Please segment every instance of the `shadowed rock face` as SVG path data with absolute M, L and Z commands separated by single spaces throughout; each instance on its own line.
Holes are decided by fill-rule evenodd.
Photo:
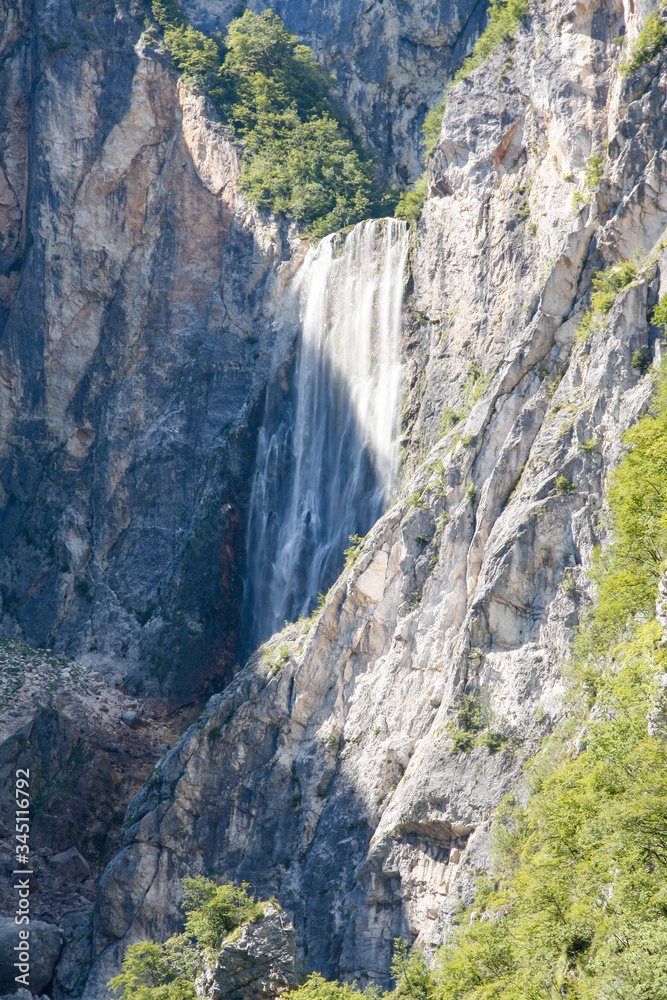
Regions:
M 604 539 L 603 486 L 622 451 L 621 435 L 647 407 L 652 384 L 631 365 L 637 349 L 658 361 L 663 348 L 648 318 L 658 295 L 667 292 L 667 253 L 659 240 L 667 225 L 665 134 L 666 54 L 625 80 L 618 75 L 616 37 L 626 26 L 630 46 L 645 15 L 604 0 L 581 4 L 535 5 L 510 48 L 503 45 L 473 77 L 451 90 L 438 145 L 429 170 L 430 192 L 412 253 L 412 295 L 404 321 L 409 393 L 405 409 L 406 481 L 402 493 L 368 536 L 355 564 L 338 578 L 315 622 L 288 627 L 261 650 L 167 755 L 128 812 L 126 846 L 105 872 L 96 905 L 93 967 L 86 996 L 97 997 L 130 940 L 168 933 L 179 925 L 180 876 L 200 871 L 249 880 L 263 898 L 274 892 L 294 922 L 298 960 L 330 977 L 388 979 L 392 939 L 401 935 L 429 948 L 442 941 L 459 902 L 471 899 L 475 870 L 487 867 L 490 815 L 503 794 L 520 780 L 523 765 L 560 713 L 561 666 L 589 591 L 586 573 L 594 546 Z M 586 343 L 574 343 L 594 273 L 635 250 L 652 264 L 622 294 Z M 464 695 L 476 702 L 484 721 L 469 750 L 455 750 L 451 737 Z M 605 178 L 597 188 L 585 186 L 584 169 L 598 148 L 605 153 Z M 440 435 L 444 407 L 464 414 L 455 429 Z M 574 189 L 583 197 L 583 211 L 572 210 Z
M 47 645 L 95 665 L 108 677 L 119 675 L 138 691 L 185 699 L 226 678 L 233 662 L 240 599 L 245 507 L 263 390 L 275 341 L 272 323 L 293 252 L 284 227 L 262 223 L 236 196 L 237 152 L 225 131 L 208 116 L 204 100 L 184 90 L 163 58 L 140 43 L 141 22 L 126 8 L 105 4 L 18 4 L 5 5 L 0 71 L 3 100 L 0 134 L 0 358 L 2 384 L 0 408 L 0 581 L 4 634 Z

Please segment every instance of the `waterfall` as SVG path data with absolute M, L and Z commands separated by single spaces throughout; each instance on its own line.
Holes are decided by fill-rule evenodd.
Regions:
M 288 390 L 284 371 L 276 374 L 268 386 L 264 421 L 259 436 L 256 469 L 252 487 L 247 538 L 247 571 L 244 600 L 244 634 L 248 650 L 315 606 L 318 592 L 327 590 L 341 570 L 350 534 L 365 534 L 383 512 L 397 475 L 399 410 L 401 386 L 400 339 L 404 275 L 408 246 L 408 227 L 393 219 L 359 223 L 345 239 L 335 234 L 324 239 L 308 253 L 293 284 L 300 330 L 293 378 Z

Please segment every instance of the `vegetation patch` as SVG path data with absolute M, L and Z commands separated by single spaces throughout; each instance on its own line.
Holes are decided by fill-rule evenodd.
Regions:
M 556 493 L 560 496 L 565 496 L 573 494 L 576 488 L 573 483 L 562 474 L 560 474 L 556 477 L 555 484 Z
M 400 194 L 394 212 L 394 217 L 408 223 L 413 227 L 417 225 L 425 202 L 428 195 L 428 183 L 426 170 L 411 187 Z
M 596 190 L 601 182 L 604 170 L 604 157 L 598 154 L 595 154 L 590 157 L 584 172 L 584 181 L 587 187 L 592 190 Z
M 645 63 L 650 62 L 667 44 L 667 27 L 663 22 L 659 13 L 654 11 L 647 18 L 629 54 L 627 61 L 623 62 L 620 67 L 621 74 L 625 77 Z
M 516 29 L 526 13 L 528 5 L 527 0 L 491 0 L 489 8 L 489 17 L 486 28 L 476 43 L 471 56 L 466 59 L 454 78 L 453 84 L 466 78 L 477 68 L 504 42 L 513 40 Z
M 130 945 L 124 957 L 121 973 L 108 982 L 108 987 L 121 1000 L 196 1000 L 194 981 L 201 969 L 205 955 L 219 949 L 223 942 L 244 924 L 261 919 L 265 913 L 262 904 L 255 901 L 246 882 L 236 887 L 232 882 L 220 885 L 199 875 L 192 879 L 183 879 L 184 898 L 182 908 L 186 915 L 184 933 L 170 937 L 164 944 L 144 940 Z
M 478 747 L 483 748 L 492 755 L 500 750 L 512 750 L 518 745 L 518 741 L 504 734 L 492 726 L 492 716 L 488 706 L 484 705 L 479 695 L 465 695 L 460 698 L 457 708 L 454 721 L 447 724 L 446 730 L 451 742 L 450 753 L 463 752 L 467 753 Z M 483 650 L 473 649 L 468 656 L 475 658 L 483 656 Z
M 664 294 L 654 309 L 652 315 L 652 323 L 657 327 L 662 327 L 663 331 L 667 331 L 667 294 Z
M 444 437 L 460 420 L 460 415 L 450 407 L 446 406 L 443 410 L 441 419 L 440 430 L 440 437 Z
M 591 295 L 590 307 L 584 315 L 575 333 L 575 342 L 579 344 L 584 342 L 599 326 L 613 306 L 619 293 L 637 280 L 640 272 L 640 267 L 637 260 L 629 260 L 620 262 L 603 271 L 598 272 L 592 279 L 593 291 Z
M 356 563 L 361 552 L 365 541 L 365 536 L 362 537 L 355 533 L 355 534 L 348 536 L 349 547 L 344 550 L 345 564 L 346 569 L 352 568 Z
M 199 86 L 208 94 L 221 116 L 243 143 L 243 164 L 240 187 L 255 206 L 293 217 L 311 237 L 319 237 L 373 216 L 391 214 L 397 197 L 381 184 L 381 164 L 358 144 L 349 126 L 335 110 L 329 98 L 334 81 L 323 72 L 307 46 L 301 45 L 270 9 L 258 15 L 247 10 L 231 22 L 224 39 L 211 38 L 189 26 L 176 0 L 153 0 L 153 17 L 163 29 L 164 47 L 186 80 Z

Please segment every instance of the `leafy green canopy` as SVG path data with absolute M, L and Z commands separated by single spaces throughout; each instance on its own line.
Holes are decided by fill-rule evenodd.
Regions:
M 232 883 L 219 885 L 199 875 L 193 879 L 183 879 L 184 898 L 182 908 L 186 915 L 184 933 L 170 937 L 163 945 L 148 941 L 140 941 L 130 946 L 125 954 L 121 973 L 108 982 L 108 987 L 123 1000 L 193 1000 L 196 996 L 194 981 L 200 970 L 204 953 L 219 948 L 224 940 L 239 927 L 251 920 L 261 919 L 264 911 L 261 903 L 255 902 L 245 882 L 239 888 Z
M 248 11 L 231 22 L 224 40 L 210 38 L 186 24 L 175 0 L 153 0 L 153 13 L 164 32 L 164 44 L 176 66 L 210 95 L 220 113 L 243 141 L 244 153 L 240 186 L 254 205 L 276 212 L 289 214 L 315 238 L 373 216 L 392 212 L 395 198 L 380 185 L 378 163 L 356 143 L 348 127 L 335 112 L 328 98 L 334 81 L 323 72 L 308 47 L 298 43 L 297 37 L 287 31 L 279 17 L 269 9 L 259 15 Z

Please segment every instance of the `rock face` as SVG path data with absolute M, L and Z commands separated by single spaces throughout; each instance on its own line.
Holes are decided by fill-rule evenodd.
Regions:
M 40 995 L 51 981 L 53 971 L 62 949 L 62 932 L 53 924 L 31 920 L 29 941 L 30 969 L 29 975 L 30 989 L 33 995 Z M 13 967 L 18 958 L 15 949 L 19 942 L 19 928 L 12 918 L 0 917 L 0 990 L 4 993 L 14 993 L 21 986 L 14 980 L 19 971 Z
M 648 320 L 658 296 L 667 293 L 667 158 L 665 150 L 667 54 L 624 79 L 618 71 L 620 49 L 613 41 L 625 28 L 631 45 L 651 4 L 632 10 L 610 0 L 532 6 L 511 47 L 504 44 L 473 77 L 452 88 L 429 174 L 430 193 L 411 254 L 413 286 L 406 319 L 405 351 L 411 377 L 406 408 L 406 484 L 401 494 L 368 536 L 355 564 L 338 579 L 315 621 L 288 627 L 256 655 L 163 760 L 128 812 L 126 845 L 104 874 L 95 910 L 94 965 L 85 995 L 98 998 L 129 941 L 167 934 L 179 925 L 180 876 L 216 870 L 250 882 L 262 897 L 274 893 L 294 922 L 297 958 L 328 976 L 388 981 L 392 939 L 400 935 L 428 947 L 442 942 L 459 901 L 469 899 L 476 869 L 488 867 L 489 820 L 494 807 L 521 775 L 523 764 L 558 715 L 563 685 L 561 672 L 588 589 L 585 567 L 605 532 L 602 501 L 606 479 L 622 452 L 621 434 L 647 408 L 652 382 L 636 365 L 638 352 L 657 364 L 662 354 L 660 333 Z M 587 337 L 575 339 L 596 271 L 636 252 L 639 273 Z M 445 408 L 464 414 L 452 431 L 440 427 Z M 592 177 L 591 156 L 599 153 L 604 177 Z M 464 721 L 472 704 L 475 725 Z
M 122 4 L 17 3 L 4 3 L 0 39 L 0 360 L 2 387 L 0 407 L 0 584 L 3 634 L 60 650 L 130 684 L 133 690 L 191 699 L 211 678 L 226 679 L 234 660 L 243 544 L 243 511 L 263 387 L 277 341 L 272 324 L 299 240 L 289 242 L 286 226 L 259 220 L 236 195 L 237 151 L 226 132 L 208 114 L 204 100 L 183 89 L 165 59 L 141 43 L 142 12 Z
M 278 907 L 270 903 L 265 905 L 263 917 L 244 925 L 224 943 L 214 964 L 207 963 L 196 984 L 198 996 L 218 1000 L 260 1000 L 278 997 L 297 986 L 295 958 L 294 930 L 290 922 Z
M 229 679 L 236 655 L 247 497 L 268 370 L 290 354 L 289 322 L 281 313 L 281 290 L 303 254 L 295 230 L 251 212 L 237 193 L 238 151 L 203 100 L 182 87 L 164 57 L 144 44 L 142 6 L 134 1 L 70 4 L 5 0 L 0 35 L 0 370 L 0 618 L 3 635 L 56 649 L 128 684 L 134 693 L 168 693 L 181 701 Z M 367 9 L 341 0 L 331 9 L 308 3 L 275 3 L 275 8 L 339 79 L 341 100 L 364 137 L 382 152 L 401 178 L 419 173 L 419 130 L 428 105 L 440 97 L 444 80 L 473 42 L 484 15 L 484 0 L 400 5 L 391 0 Z M 225 1 L 188 7 L 195 23 L 224 27 L 237 7 Z

